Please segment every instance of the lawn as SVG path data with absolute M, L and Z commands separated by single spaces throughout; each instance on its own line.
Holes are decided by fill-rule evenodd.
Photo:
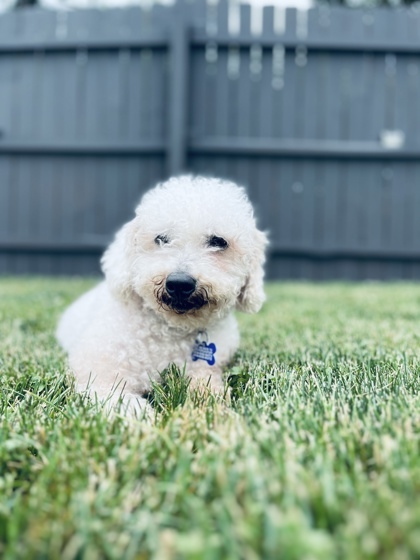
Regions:
M 233 398 L 229 405 L 211 398 L 186 396 L 184 379 L 174 369 L 167 373 L 163 388 L 155 390 L 155 423 L 129 422 L 118 416 L 109 419 L 101 408 L 75 394 L 66 371 L 65 358 L 55 342 L 53 333 L 58 315 L 71 300 L 93 283 L 86 280 L 24 280 L 0 279 L 0 558 L 5 559 L 101 559 L 212 560 L 409 559 L 420 558 L 420 284 L 272 284 L 267 287 L 268 301 L 261 313 L 254 316 L 239 315 L 243 342 L 228 373 Z

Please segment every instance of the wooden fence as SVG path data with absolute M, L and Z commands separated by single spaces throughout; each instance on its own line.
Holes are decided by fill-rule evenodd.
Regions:
M 261 227 L 269 230 L 271 242 L 268 272 L 271 278 L 420 278 L 420 12 L 416 10 L 352 10 L 322 7 L 305 12 L 265 7 L 260 18 L 252 19 L 250 6 L 202 0 L 184 0 L 171 7 L 157 6 L 148 11 L 137 8 L 115 10 L 59 12 L 26 10 L 0 16 L 0 273 L 85 274 L 97 271 L 99 256 L 116 229 L 130 217 L 142 193 L 160 179 L 184 171 L 229 177 L 245 185 L 256 207 Z

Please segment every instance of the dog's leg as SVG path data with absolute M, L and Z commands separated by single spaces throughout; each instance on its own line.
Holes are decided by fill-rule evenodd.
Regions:
M 222 376 L 222 369 L 216 366 L 209 366 L 206 364 L 199 364 L 192 362 L 187 366 L 187 374 L 190 378 L 190 388 L 194 390 L 201 387 L 207 387 L 214 394 L 223 396 L 226 392 Z
M 102 351 L 97 353 L 87 348 L 81 347 L 78 352 L 74 352 L 69 361 L 72 372 L 75 378 L 77 391 L 85 394 L 95 401 L 103 402 L 105 409 L 109 412 L 119 411 L 123 414 L 128 416 L 142 418 L 146 416 L 151 416 L 152 407 L 142 395 L 150 390 L 150 380 L 146 373 L 140 377 L 135 370 L 128 370 L 129 361 L 124 362 L 125 370 L 119 362 L 115 361 L 114 356 L 117 352 Z
M 86 384 L 77 384 L 77 391 L 87 396 L 94 402 L 98 402 L 103 406 L 107 413 L 111 415 L 118 412 L 125 416 L 141 419 L 151 419 L 153 411 L 153 409 L 147 399 L 138 394 L 128 393 L 116 386 L 106 388 L 102 386 L 96 387 L 94 383 L 87 387 Z
M 116 411 L 120 412 L 125 416 L 134 417 L 140 420 L 149 420 L 152 418 L 153 408 L 145 398 L 131 393 L 125 393 L 121 395 L 115 395 L 105 398 L 104 402 L 107 410 L 112 413 Z

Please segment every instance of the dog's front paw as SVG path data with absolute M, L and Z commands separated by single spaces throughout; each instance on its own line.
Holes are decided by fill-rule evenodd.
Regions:
M 151 421 L 153 417 L 153 408 L 147 400 L 139 395 L 128 393 L 121 396 L 109 398 L 106 402 L 106 408 L 111 414 L 115 413 L 119 413 L 127 417 L 142 420 Z
M 190 377 L 190 383 L 189 388 L 193 391 L 209 391 L 212 395 L 229 399 L 229 387 L 225 386 L 222 377 L 221 372 L 212 372 L 211 375 L 207 369 L 199 372 L 191 372 Z

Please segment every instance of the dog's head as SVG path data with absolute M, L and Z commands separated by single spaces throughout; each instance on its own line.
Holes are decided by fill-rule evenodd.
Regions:
M 234 307 L 251 313 L 259 310 L 265 298 L 263 288 L 263 267 L 267 242 L 266 235 L 257 229 L 252 208 L 243 189 L 233 183 L 209 178 L 184 176 L 171 179 L 146 193 L 136 211 L 136 217 L 118 232 L 115 240 L 106 251 L 102 260 L 102 267 L 111 290 L 117 297 L 127 300 L 140 297 L 147 306 L 163 314 L 170 324 L 196 327 L 205 326 L 215 317 L 221 317 Z

